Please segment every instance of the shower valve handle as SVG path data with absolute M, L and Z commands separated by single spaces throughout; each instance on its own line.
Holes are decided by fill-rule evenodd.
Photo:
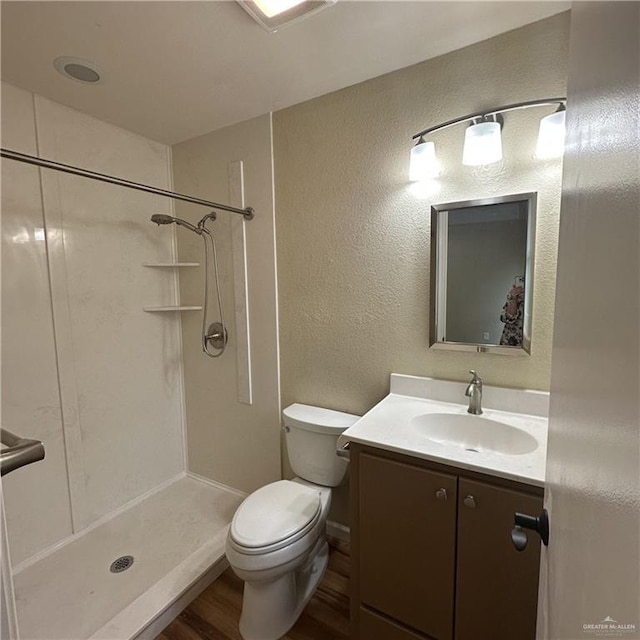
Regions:
M 209 326 L 208 331 L 205 337 L 206 342 L 216 349 L 221 350 L 226 346 L 228 339 L 228 334 L 226 328 L 219 322 L 214 322 Z

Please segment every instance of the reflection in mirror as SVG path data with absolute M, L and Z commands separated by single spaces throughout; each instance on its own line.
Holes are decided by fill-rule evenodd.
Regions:
M 536 193 L 526 193 L 472 201 L 441 204 L 432 207 L 431 228 L 431 326 L 430 344 L 434 348 L 439 348 L 518 355 L 527 355 L 531 349 L 531 309 L 533 286 L 533 256 L 535 225 Z

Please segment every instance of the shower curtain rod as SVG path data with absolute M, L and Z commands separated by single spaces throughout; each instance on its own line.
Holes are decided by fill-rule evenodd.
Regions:
M 195 197 L 127 180 L 106 174 L 99 173 L 45 159 L 4 148 L 0 148 L 0 156 L 6 158 L 17 161 L 96 180 L 128 188 L 187 202 L 243 215 L 246 220 L 251 220 L 255 217 L 253 207 L 247 207 L 243 209 L 210 201 Z

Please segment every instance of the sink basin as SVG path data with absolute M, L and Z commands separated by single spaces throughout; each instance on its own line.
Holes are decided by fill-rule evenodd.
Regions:
M 409 423 L 410 427 L 416 430 L 428 439 L 439 444 L 456 446 L 472 452 L 491 452 L 509 455 L 519 455 L 533 452 L 538 446 L 537 440 L 531 435 L 516 427 L 490 419 L 469 414 L 431 413 L 413 417 Z

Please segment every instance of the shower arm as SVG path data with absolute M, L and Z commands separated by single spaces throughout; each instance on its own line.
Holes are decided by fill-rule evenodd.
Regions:
M 243 209 L 159 188 L 113 176 L 99 173 L 26 154 L 2 147 L 0 151 L 0 157 L 87 178 L 157 195 L 174 199 L 243 215 L 244 219 L 248 221 L 253 219 L 255 214 L 252 207 L 247 207 Z M 203 221 L 209 217 L 205 216 Z

